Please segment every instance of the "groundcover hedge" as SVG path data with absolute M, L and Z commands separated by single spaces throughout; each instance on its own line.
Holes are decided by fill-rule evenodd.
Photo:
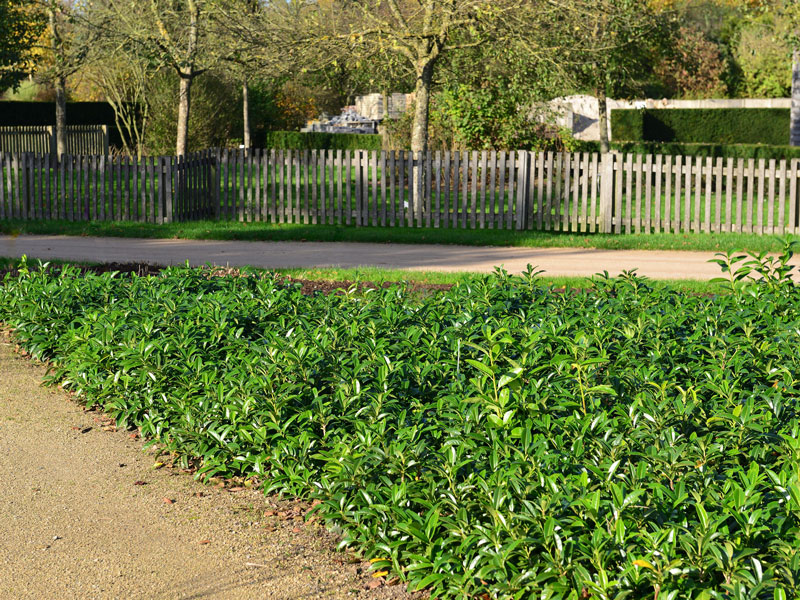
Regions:
M 203 475 L 257 475 L 267 491 L 321 499 L 320 514 L 344 529 L 344 542 L 411 585 L 447 598 L 796 598 L 800 559 L 800 420 L 797 413 L 800 327 L 800 295 L 785 275 L 785 263 L 732 258 L 731 293 L 708 297 L 680 294 L 630 274 L 616 280 L 598 277 L 590 289 L 559 292 L 543 286 L 532 272 L 517 278 L 500 272 L 425 298 L 408 294 L 400 287 L 362 293 L 307 296 L 269 276 L 212 277 L 203 269 L 173 268 L 156 277 L 83 275 L 68 267 L 59 273 L 28 269 L 0 285 L 0 317 L 30 354 L 54 362 L 50 383 L 59 383 L 188 459 L 198 458 Z M 767 274 L 760 282 L 750 281 L 743 268 Z

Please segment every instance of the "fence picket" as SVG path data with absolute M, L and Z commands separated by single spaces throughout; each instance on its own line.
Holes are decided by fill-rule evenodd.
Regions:
M 755 229 L 758 234 L 763 234 L 765 222 L 764 215 L 765 191 L 766 163 L 765 159 L 759 159 L 757 175 L 758 177 L 758 189 L 756 201 L 757 223 L 756 221 Z
M 683 166 L 683 190 L 682 195 L 675 208 L 676 209 L 674 230 L 676 233 L 681 232 L 687 232 L 691 231 L 693 224 L 693 213 L 692 208 L 693 202 L 700 202 L 702 198 L 700 190 L 702 185 L 701 179 L 702 163 L 702 157 L 686 157 Z
M 756 183 L 755 159 L 748 159 L 747 168 L 747 190 L 746 217 L 743 221 L 746 225 L 744 231 L 751 233 L 755 232 L 754 215 L 754 198 Z
M 711 208 L 712 204 L 711 200 L 714 174 L 711 164 L 711 158 L 709 155 L 706 159 L 706 163 L 704 168 L 706 177 L 705 182 L 706 191 L 705 200 L 705 207 L 703 213 L 703 222 L 702 229 L 704 233 L 711 233 Z M 699 216 L 695 218 L 698 223 L 700 222 Z
M 397 182 L 396 196 L 394 200 L 396 204 L 398 227 L 405 227 L 407 224 L 406 198 L 407 174 L 407 158 L 404 150 L 400 150 L 396 158 L 396 172 Z
M 789 179 L 789 221 L 787 233 L 796 234 L 798 231 L 798 225 L 797 221 L 798 213 L 797 208 L 798 166 L 798 159 L 791 159 L 791 169 Z
M 745 166 L 744 159 L 738 157 L 736 167 L 736 226 L 730 230 L 733 231 L 740 232 L 744 231 L 743 222 L 743 206 L 744 194 Z
M 7 211 L 5 190 L 7 181 L 10 181 L 10 168 L 6 166 L 7 164 L 7 154 L 0 149 L 0 219 L 5 219 L 10 217 L 10 215 Z
M 721 224 L 721 232 L 730 232 L 734 231 L 733 226 L 733 202 L 735 181 L 734 180 L 734 159 L 728 157 L 725 168 L 725 218 Z
M 644 219 L 642 226 L 645 234 L 652 233 L 651 225 L 652 223 L 652 194 L 653 170 L 652 155 L 647 154 L 644 160 L 644 188 L 645 192 Z M 660 204 L 660 199 L 657 194 L 656 196 Z
M 461 166 L 461 170 L 458 175 L 461 179 L 460 223 L 462 229 L 467 229 L 468 198 L 469 180 L 469 155 L 467 151 L 462 151 L 460 159 Z
M 503 191 L 503 201 L 502 206 L 505 210 L 505 229 L 510 230 L 514 228 L 514 209 L 516 205 L 515 185 L 516 181 L 517 161 L 517 154 L 514 150 L 507 155 L 503 151 L 503 158 L 504 166 L 501 178 L 501 191 L 505 190 L 505 183 L 503 180 L 505 176 L 507 167 L 508 173 L 507 190 L 507 194 Z
M 766 223 L 766 229 L 761 232 L 772 234 L 775 232 L 774 227 L 774 218 L 776 178 L 776 161 L 774 158 L 769 160 L 768 185 L 768 199 Z
M 778 165 L 778 173 L 777 171 L 779 189 L 778 194 L 778 208 L 777 223 L 773 229 L 773 233 L 784 234 L 786 227 L 785 218 L 786 220 L 786 199 L 787 167 L 785 159 L 781 159 Z
M 702 201 L 702 157 L 695 157 L 694 161 L 689 157 L 686 162 L 685 169 L 684 196 L 684 202 L 683 213 L 680 218 L 681 230 L 685 233 L 691 231 L 693 222 L 692 219 L 692 175 L 694 175 L 694 197 L 696 208 L 697 227 L 699 228 L 700 202 Z
M 717 157 L 714 168 L 715 190 L 715 213 L 712 225 L 712 231 L 716 233 L 721 232 L 722 206 L 723 172 L 722 157 Z

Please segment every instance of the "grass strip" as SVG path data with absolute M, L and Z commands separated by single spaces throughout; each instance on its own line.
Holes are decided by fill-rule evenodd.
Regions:
M 452 244 L 476 246 L 545 247 L 562 247 L 616 249 L 709 251 L 722 252 L 735 248 L 746 248 L 755 252 L 780 252 L 786 239 L 800 239 L 795 236 L 783 237 L 764 235 L 727 233 L 707 234 L 581 234 L 535 231 L 428 229 L 366 227 L 200 221 L 159 225 L 127 222 L 106 222 L 30 221 L 0 220 L 0 234 L 28 234 L 144 238 L 166 238 L 257 241 L 343 241 L 347 242 Z
M 428 284 L 465 284 L 488 277 L 485 273 L 428 271 L 387 269 L 378 267 L 336 268 L 286 268 L 268 269 L 246 266 L 241 270 L 259 273 L 273 273 L 300 280 L 336 282 L 368 282 L 378 284 L 401 282 Z M 655 288 L 667 288 L 680 292 L 703 294 L 729 293 L 728 289 L 719 282 L 703 280 L 677 279 L 666 279 L 662 280 L 642 278 Z M 584 289 L 593 286 L 593 277 L 583 277 L 550 276 L 545 273 L 538 276 L 538 280 L 545 286 L 556 288 Z M 69 265 L 78 266 L 100 266 L 102 262 L 81 261 L 45 260 L 34 257 L 27 257 L 28 262 L 35 268 L 37 263 L 47 263 L 59 266 Z M 19 258 L 0 257 L 0 271 L 11 269 L 19 264 Z

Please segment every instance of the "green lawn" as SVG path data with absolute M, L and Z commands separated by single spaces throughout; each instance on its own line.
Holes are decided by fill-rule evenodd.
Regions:
M 455 244 L 475 246 L 564 247 L 615 249 L 720 251 L 743 247 L 753 251 L 779 251 L 783 245 L 780 237 L 730 233 L 710 234 L 695 233 L 651 234 L 580 234 L 540 231 L 470 230 L 372 227 L 199 221 L 159 225 L 143 223 L 119 222 L 87 222 L 2 220 L 0 224 L 0 234 L 26 234 L 161 238 L 267 241 L 299 240 L 304 241 L 329 241 Z

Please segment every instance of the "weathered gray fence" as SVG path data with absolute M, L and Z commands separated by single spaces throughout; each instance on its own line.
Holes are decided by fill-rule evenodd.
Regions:
M 800 161 L 707 158 L 678 156 L 535 152 L 463 152 L 427 153 L 324 150 L 258 150 L 254 151 L 205 151 L 182 158 L 162 157 L 135 160 L 102 156 L 68 156 L 58 164 L 50 155 L 0 154 L 0 218 L 90 220 L 132 220 L 158 223 L 201 219 L 368 226 L 527 230 L 622 233 L 695 232 L 800 233 Z
M 12 127 L 0 127 L 0 152 L 15 153 L 56 154 L 56 143 L 55 126 L 14 126 Z M 67 152 L 74 155 L 109 154 L 108 129 L 106 125 L 69 125 L 67 129 Z

